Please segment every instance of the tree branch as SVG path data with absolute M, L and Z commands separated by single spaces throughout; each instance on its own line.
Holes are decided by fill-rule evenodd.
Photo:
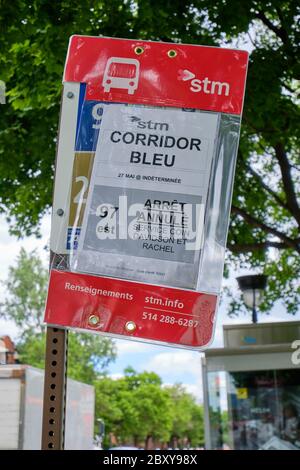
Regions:
M 268 28 L 274 32 L 276 36 L 280 38 L 285 45 L 288 41 L 288 38 L 286 32 L 282 27 L 280 28 L 279 28 L 272 23 L 263 12 L 259 10 L 257 14 L 256 12 L 256 17 L 262 21 Z
M 262 178 L 251 166 L 247 165 L 246 166 L 247 170 L 258 180 L 260 184 L 276 201 L 281 206 L 286 210 L 289 212 L 291 212 L 289 207 L 269 186 L 264 182 Z
M 290 167 L 298 171 L 300 171 L 300 166 L 295 165 L 290 163 Z
M 275 6 L 276 11 L 281 24 L 282 29 L 284 25 L 284 18 L 282 12 L 278 6 Z
M 282 82 L 281 83 L 282 87 L 283 87 L 289 92 L 292 94 L 297 93 L 297 90 L 295 90 L 288 85 Z
M 257 45 L 254 39 L 252 38 L 250 33 L 248 31 L 247 34 L 249 38 L 250 41 L 254 47 L 257 47 Z
M 239 208 L 235 206 L 232 206 L 232 213 L 239 215 L 248 223 L 256 227 L 260 228 L 267 233 L 269 233 L 277 237 L 289 247 L 293 248 L 295 250 L 300 253 L 300 245 L 299 240 L 295 240 L 285 235 L 274 228 L 269 226 L 268 225 L 249 214 L 243 209 Z
M 286 195 L 287 204 L 289 208 L 296 220 L 300 228 L 300 208 L 298 204 L 297 199 L 295 192 L 294 185 L 291 174 L 291 167 L 288 160 L 287 156 L 281 143 L 278 143 L 275 147 L 275 154 L 279 164 L 282 176 L 283 185 Z
M 227 247 L 229 250 L 235 253 L 243 253 L 264 250 L 271 247 L 279 249 L 284 249 L 289 248 L 286 243 L 282 242 L 266 241 L 264 242 L 253 243 L 245 244 L 238 244 L 240 243 L 229 244 Z

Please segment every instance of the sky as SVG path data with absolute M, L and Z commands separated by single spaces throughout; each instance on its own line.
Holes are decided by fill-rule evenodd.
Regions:
M 121 377 L 126 366 L 131 366 L 137 371 L 153 371 L 160 375 L 165 384 L 182 383 L 190 393 L 194 395 L 198 401 L 202 402 L 201 354 L 194 351 L 154 345 L 126 340 L 115 340 L 117 351 L 117 359 L 109 368 L 109 374 L 114 378 Z M 20 240 L 8 234 L 8 226 L 4 217 L 0 217 L 0 280 L 3 281 L 8 276 L 8 267 L 14 263 L 22 246 L 28 251 L 36 249 L 47 267 L 48 255 L 45 247 L 49 244 L 50 230 L 50 215 L 43 217 L 41 228 L 42 238 L 29 237 Z M 242 315 L 237 318 L 229 318 L 227 313 L 228 299 L 224 299 L 218 311 L 215 339 L 210 347 L 223 347 L 222 328 L 223 324 L 250 323 L 250 315 Z M 268 316 L 263 315 L 263 321 L 292 321 L 300 318 L 300 312 L 296 317 L 292 317 L 286 313 L 279 301 Z M 0 319 L 0 336 L 6 334 L 10 335 L 12 339 L 16 338 L 18 333 L 13 323 Z M 237 292 L 237 285 L 234 275 L 227 282 Z M 0 303 L 4 293 L 0 285 Z M 238 272 L 235 276 L 250 273 L 248 272 Z

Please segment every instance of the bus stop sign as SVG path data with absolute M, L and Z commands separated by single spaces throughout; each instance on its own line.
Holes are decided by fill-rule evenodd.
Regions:
M 204 349 L 212 341 L 222 277 L 234 173 L 238 144 L 248 58 L 246 51 L 201 46 L 95 37 L 73 36 L 70 41 L 63 80 L 64 84 L 57 157 L 51 233 L 52 260 L 45 319 L 49 325 L 93 331 L 100 334 L 185 348 Z

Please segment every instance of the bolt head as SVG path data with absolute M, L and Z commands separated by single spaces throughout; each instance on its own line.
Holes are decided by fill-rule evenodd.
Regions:
M 68 93 L 67 91 L 67 98 L 72 99 L 74 97 L 74 93 L 69 91 Z
M 90 315 L 89 319 L 88 321 L 91 326 L 96 326 L 99 322 L 100 319 L 99 318 L 97 315 Z
M 131 321 L 129 321 L 125 324 L 125 328 L 127 332 L 131 333 L 135 331 L 137 327 L 135 322 Z
M 177 56 L 177 51 L 172 49 L 173 50 L 169 50 L 168 52 L 168 56 L 171 58 L 173 58 Z

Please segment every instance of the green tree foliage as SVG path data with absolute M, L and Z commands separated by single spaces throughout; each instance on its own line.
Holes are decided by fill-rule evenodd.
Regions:
M 22 329 L 22 335 L 26 337 L 29 335 L 42 333 L 43 327 L 43 314 L 47 290 L 48 274 L 40 258 L 35 251 L 27 253 L 24 248 L 21 248 L 15 265 L 9 267 L 7 279 L 3 284 L 5 295 L 4 301 L 0 305 L 1 316 L 7 319 L 13 320 L 17 327 Z
M 173 404 L 173 424 L 171 433 L 172 441 L 177 442 L 185 438 L 187 443 L 193 447 L 194 447 L 204 444 L 204 427 L 203 408 L 197 404 L 192 396 L 188 393 L 185 390 L 181 385 L 175 385 L 172 387 L 167 387 Z
M 297 80 L 299 76 L 299 2 L 295 0 L 246 1 L 234 0 L 193 0 L 101 0 L 95 1 L 17 0 L 13 2 L 0 1 L 0 78 L 7 84 L 7 104 L 1 107 L 0 122 L 0 210 L 12 219 L 11 232 L 18 234 L 28 234 L 36 231 L 40 218 L 51 205 L 52 183 L 62 75 L 68 40 L 71 34 L 99 35 L 215 45 L 243 46 L 245 42 L 253 48 L 250 59 L 244 115 L 228 243 L 230 252 L 229 259 L 237 266 L 253 266 L 264 270 L 269 276 L 269 287 L 264 307 L 266 311 L 278 297 L 284 298 L 288 311 L 295 314 L 299 294 L 300 254 L 299 159 L 299 90 Z
M 147 439 L 151 438 L 165 441 L 169 438 L 172 422 L 171 412 L 172 408 L 172 403 L 168 394 L 162 387 L 161 380 L 156 374 L 145 372 L 138 375 L 133 369 L 129 368 L 125 370 L 125 376 L 119 379 L 115 380 L 108 378 L 104 378 L 95 382 L 96 392 L 96 417 L 104 420 L 106 427 L 106 441 L 111 434 L 122 444 L 146 445 Z
M 124 377 L 115 380 L 105 377 L 95 382 L 96 392 L 96 417 L 104 420 L 106 428 L 105 446 L 109 446 L 113 435 L 119 444 L 128 444 L 140 446 L 147 448 L 151 442 L 161 446 L 168 443 L 174 443 L 176 438 L 176 443 L 183 442 L 196 446 L 203 443 L 203 422 L 202 407 L 195 403 L 195 399 L 180 386 L 170 387 L 163 387 L 161 380 L 155 373 L 147 372 L 137 373 L 131 368 L 127 368 Z
M 10 266 L 7 280 L 3 283 L 6 294 L 4 300 L 0 305 L 0 317 L 14 322 L 21 332 L 17 342 L 17 347 L 21 362 L 44 369 L 45 349 L 45 327 L 43 323 L 44 308 L 47 290 L 48 273 L 36 251 L 29 253 L 21 249 L 15 266 Z M 83 333 L 69 333 L 69 341 L 68 376 L 91 384 L 99 375 L 105 371 L 110 361 L 114 359 L 115 355 L 114 345 L 110 340 Z

